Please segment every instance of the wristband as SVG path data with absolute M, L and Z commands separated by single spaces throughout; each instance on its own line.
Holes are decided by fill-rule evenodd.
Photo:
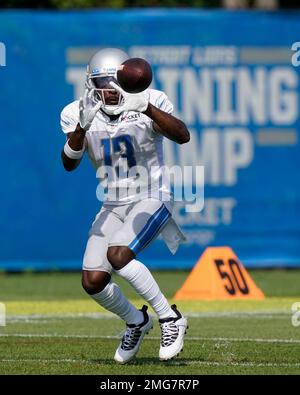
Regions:
M 82 148 L 82 150 L 78 151 L 73 150 L 69 145 L 67 140 L 64 146 L 64 152 L 68 158 L 73 159 L 81 159 L 84 153 L 85 149 L 85 147 Z

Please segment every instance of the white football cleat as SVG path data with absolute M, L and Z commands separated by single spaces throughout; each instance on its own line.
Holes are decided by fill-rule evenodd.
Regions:
M 153 327 L 152 318 L 148 315 L 147 311 L 148 307 L 144 305 L 140 311 L 144 314 L 144 319 L 142 323 L 137 325 L 133 324 L 127 324 L 126 330 L 124 335 L 118 348 L 115 353 L 114 360 L 119 363 L 124 364 L 132 360 L 136 355 L 138 351 L 142 341 L 145 335 Z
M 188 327 L 187 324 L 187 319 L 183 317 L 181 313 L 177 309 L 176 305 L 172 305 L 171 308 L 176 313 L 177 317 L 171 317 L 164 319 L 160 319 L 159 322 L 161 329 L 161 344 L 159 352 L 159 359 L 162 361 L 171 359 L 178 355 L 183 349 L 183 342 L 184 336 Z

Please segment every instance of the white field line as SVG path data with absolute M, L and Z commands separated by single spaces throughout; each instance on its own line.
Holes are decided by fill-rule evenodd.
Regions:
M 295 344 L 300 344 L 300 339 L 280 339 L 272 338 L 274 339 L 254 338 L 239 338 L 217 337 L 205 337 L 191 336 L 187 336 L 184 340 L 193 341 L 197 341 L 234 342 L 243 342 L 266 343 L 272 343 Z M 123 336 L 120 335 L 118 336 L 116 335 L 109 336 L 99 335 L 83 335 L 71 334 L 67 335 L 59 334 L 49 334 L 45 333 L 41 334 L 19 333 L 0 333 L 0 337 L 10 337 L 33 338 L 63 338 L 70 339 L 74 338 L 83 339 L 110 339 L 114 340 L 119 339 Z M 151 336 L 147 336 L 146 339 L 151 340 L 160 340 L 160 337 Z
M 200 361 L 195 361 L 172 361 L 168 363 L 171 365 L 176 365 L 183 366 L 187 365 L 210 366 L 222 366 L 251 367 L 300 367 L 300 363 L 265 363 L 243 362 L 232 362 Z M 76 359 L 0 359 L 0 363 L 56 363 L 60 364 L 71 363 L 77 364 L 100 365 L 97 361 L 92 361 Z
M 47 324 L 50 320 L 77 319 L 83 318 L 96 319 L 120 319 L 111 313 L 68 313 L 66 314 L 39 314 L 17 315 L 7 315 L 7 322 L 13 323 L 24 322 L 31 322 L 40 320 Z M 286 318 L 291 315 L 289 311 L 281 310 L 276 311 L 258 311 L 224 312 L 192 312 L 184 313 L 185 317 L 196 318 L 220 318 L 224 317 L 235 318 L 258 318 L 267 319 L 282 318 Z M 153 314 L 149 314 L 153 317 L 156 316 Z

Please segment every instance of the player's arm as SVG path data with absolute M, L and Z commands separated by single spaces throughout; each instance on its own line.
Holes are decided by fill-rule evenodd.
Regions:
M 68 133 L 68 139 L 61 153 L 61 157 L 64 168 L 68 171 L 71 171 L 77 168 L 81 161 L 85 147 L 86 141 L 86 136 L 85 138 L 86 130 L 82 129 L 79 123 L 78 123 L 74 132 L 72 133 Z
M 190 135 L 188 130 L 185 124 L 180 120 L 168 113 L 161 110 L 149 102 L 149 97 L 146 93 L 142 92 L 138 94 L 130 94 L 126 92 L 119 86 L 115 82 L 110 82 L 110 85 L 122 95 L 124 99 L 123 105 L 114 111 L 115 115 L 119 114 L 124 111 L 134 111 L 141 112 L 148 116 L 154 123 L 154 130 L 179 144 L 187 143 L 190 139 Z
M 79 103 L 79 121 L 74 132 L 68 134 L 68 139 L 63 148 L 61 155 L 62 160 L 64 168 L 68 171 L 71 171 L 77 168 L 81 160 L 84 153 L 87 142 L 85 136 L 102 104 L 100 101 L 94 105 L 91 100 L 93 94 L 93 90 L 90 91 L 86 90 L 84 96 L 80 98 Z
M 183 122 L 172 115 L 161 110 L 150 103 L 149 102 L 147 109 L 143 113 L 154 121 L 154 127 L 155 131 L 174 141 L 179 144 L 184 144 L 190 141 L 190 134 L 184 122 Z

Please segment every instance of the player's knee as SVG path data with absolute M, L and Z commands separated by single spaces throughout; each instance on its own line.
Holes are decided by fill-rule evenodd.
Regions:
M 85 291 L 90 295 L 92 295 L 102 291 L 110 281 L 111 277 L 109 273 L 104 272 L 88 271 L 83 271 L 82 274 L 82 285 Z
M 115 270 L 119 270 L 125 266 L 133 259 L 135 255 L 134 254 L 128 247 L 124 246 L 113 246 L 108 248 L 107 254 L 107 258 L 110 263 Z

